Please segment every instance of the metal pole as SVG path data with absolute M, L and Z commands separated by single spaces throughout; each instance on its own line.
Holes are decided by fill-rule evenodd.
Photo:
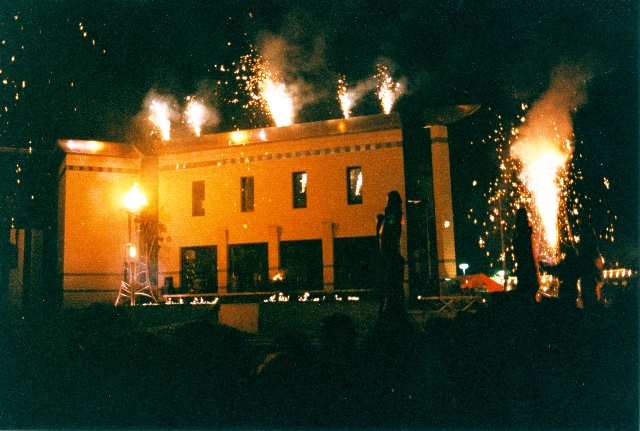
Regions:
M 503 288 L 505 292 L 507 289 L 507 282 L 506 261 L 506 255 L 504 235 L 503 225 L 502 210 L 502 206 L 501 202 L 502 198 L 500 193 L 498 197 L 499 209 L 499 221 L 501 244 L 501 255 L 503 275 Z
M 133 259 L 131 255 L 132 239 L 132 213 L 128 212 L 128 266 L 128 279 L 130 294 L 130 305 L 134 306 L 135 304 L 134 276 Z

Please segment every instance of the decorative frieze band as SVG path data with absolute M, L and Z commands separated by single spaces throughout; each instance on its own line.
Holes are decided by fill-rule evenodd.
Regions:
M 160 165 L 159 170 L 163 171 L 179 169 L 198 168 L 214 166 L 220 166 L 228 164 L 236 164 L 275 160 L 288 159 L 302 157 L 306 157 L 354 152 L 377 150 L 403 146 L 401 141 L 399 142 L 391 142 L 372 144 L 367 144 L 318 149 L 277 153 L 267 153 L 253 156 L 237 157 L 215 160 L 210 160 L 161 166 Z

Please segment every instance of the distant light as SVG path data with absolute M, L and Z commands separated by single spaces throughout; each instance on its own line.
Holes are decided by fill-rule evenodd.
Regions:
M 459 266 L 459 268 L 463 271 L 463 275 L 466 275 L 466 271 L 469 267 L 469 264 L 465 263 L 461 263 Z

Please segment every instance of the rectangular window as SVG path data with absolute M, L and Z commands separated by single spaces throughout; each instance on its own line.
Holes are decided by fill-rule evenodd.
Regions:
M 348 167 L 347 170 L 347 200 L 349 205 L 356 204 L 362 204 L 362 194 L 363 176 L 361 167 Z
M 205 202 L 205 181 L 193 181 L 192 184 L 192 216 L 205 216 L 204 200 Z
M 292 177 L 293 199 L 293 208 L 307 208 L 307 172 L 294 172 Z
M 254 177 L 241 177 L 241 212 L 249 212 L 254 211 Z
M 269 289 L 268 266 L 268 243 L 254 243 L 252 244 L 230 244 L 227 249 L 228 253 L 228 279 L 227 292 L 263 292 Z

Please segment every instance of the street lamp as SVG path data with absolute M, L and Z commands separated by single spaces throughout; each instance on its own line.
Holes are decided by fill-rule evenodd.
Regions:
M 124 274 L 123 279 L 120 284 L 120 289 L 116 300 L 115 305 L 119 305 L 124 298 L 128 298 L 131 306 L 136 305 L 136 296 L 146 296 L 157 302 L 151 290 L 146 272 L 146 263 L 141 261 L 139 255 L 139 230 L 137 226 L 141 209 L 147 205 L 147 200 L 138 187 L 138 183 L 134 182 L 132 189 L 127 192 L 124 197 L 124 206 L 128 214 L 128 236 L 127 249 Z M 140 277 L 144 272 L 144 281 L 140 281 Z M 135 230 L 135 237 L 134 239 L 132 233 Z M 135 239 L 135 244 L 131 240 Z
M 469 267 L 469 264 L 465 263 L 461 263 L 459 266 L 459 268 L 463 271 L 463 275 L 466 275 L 466 271 Z

